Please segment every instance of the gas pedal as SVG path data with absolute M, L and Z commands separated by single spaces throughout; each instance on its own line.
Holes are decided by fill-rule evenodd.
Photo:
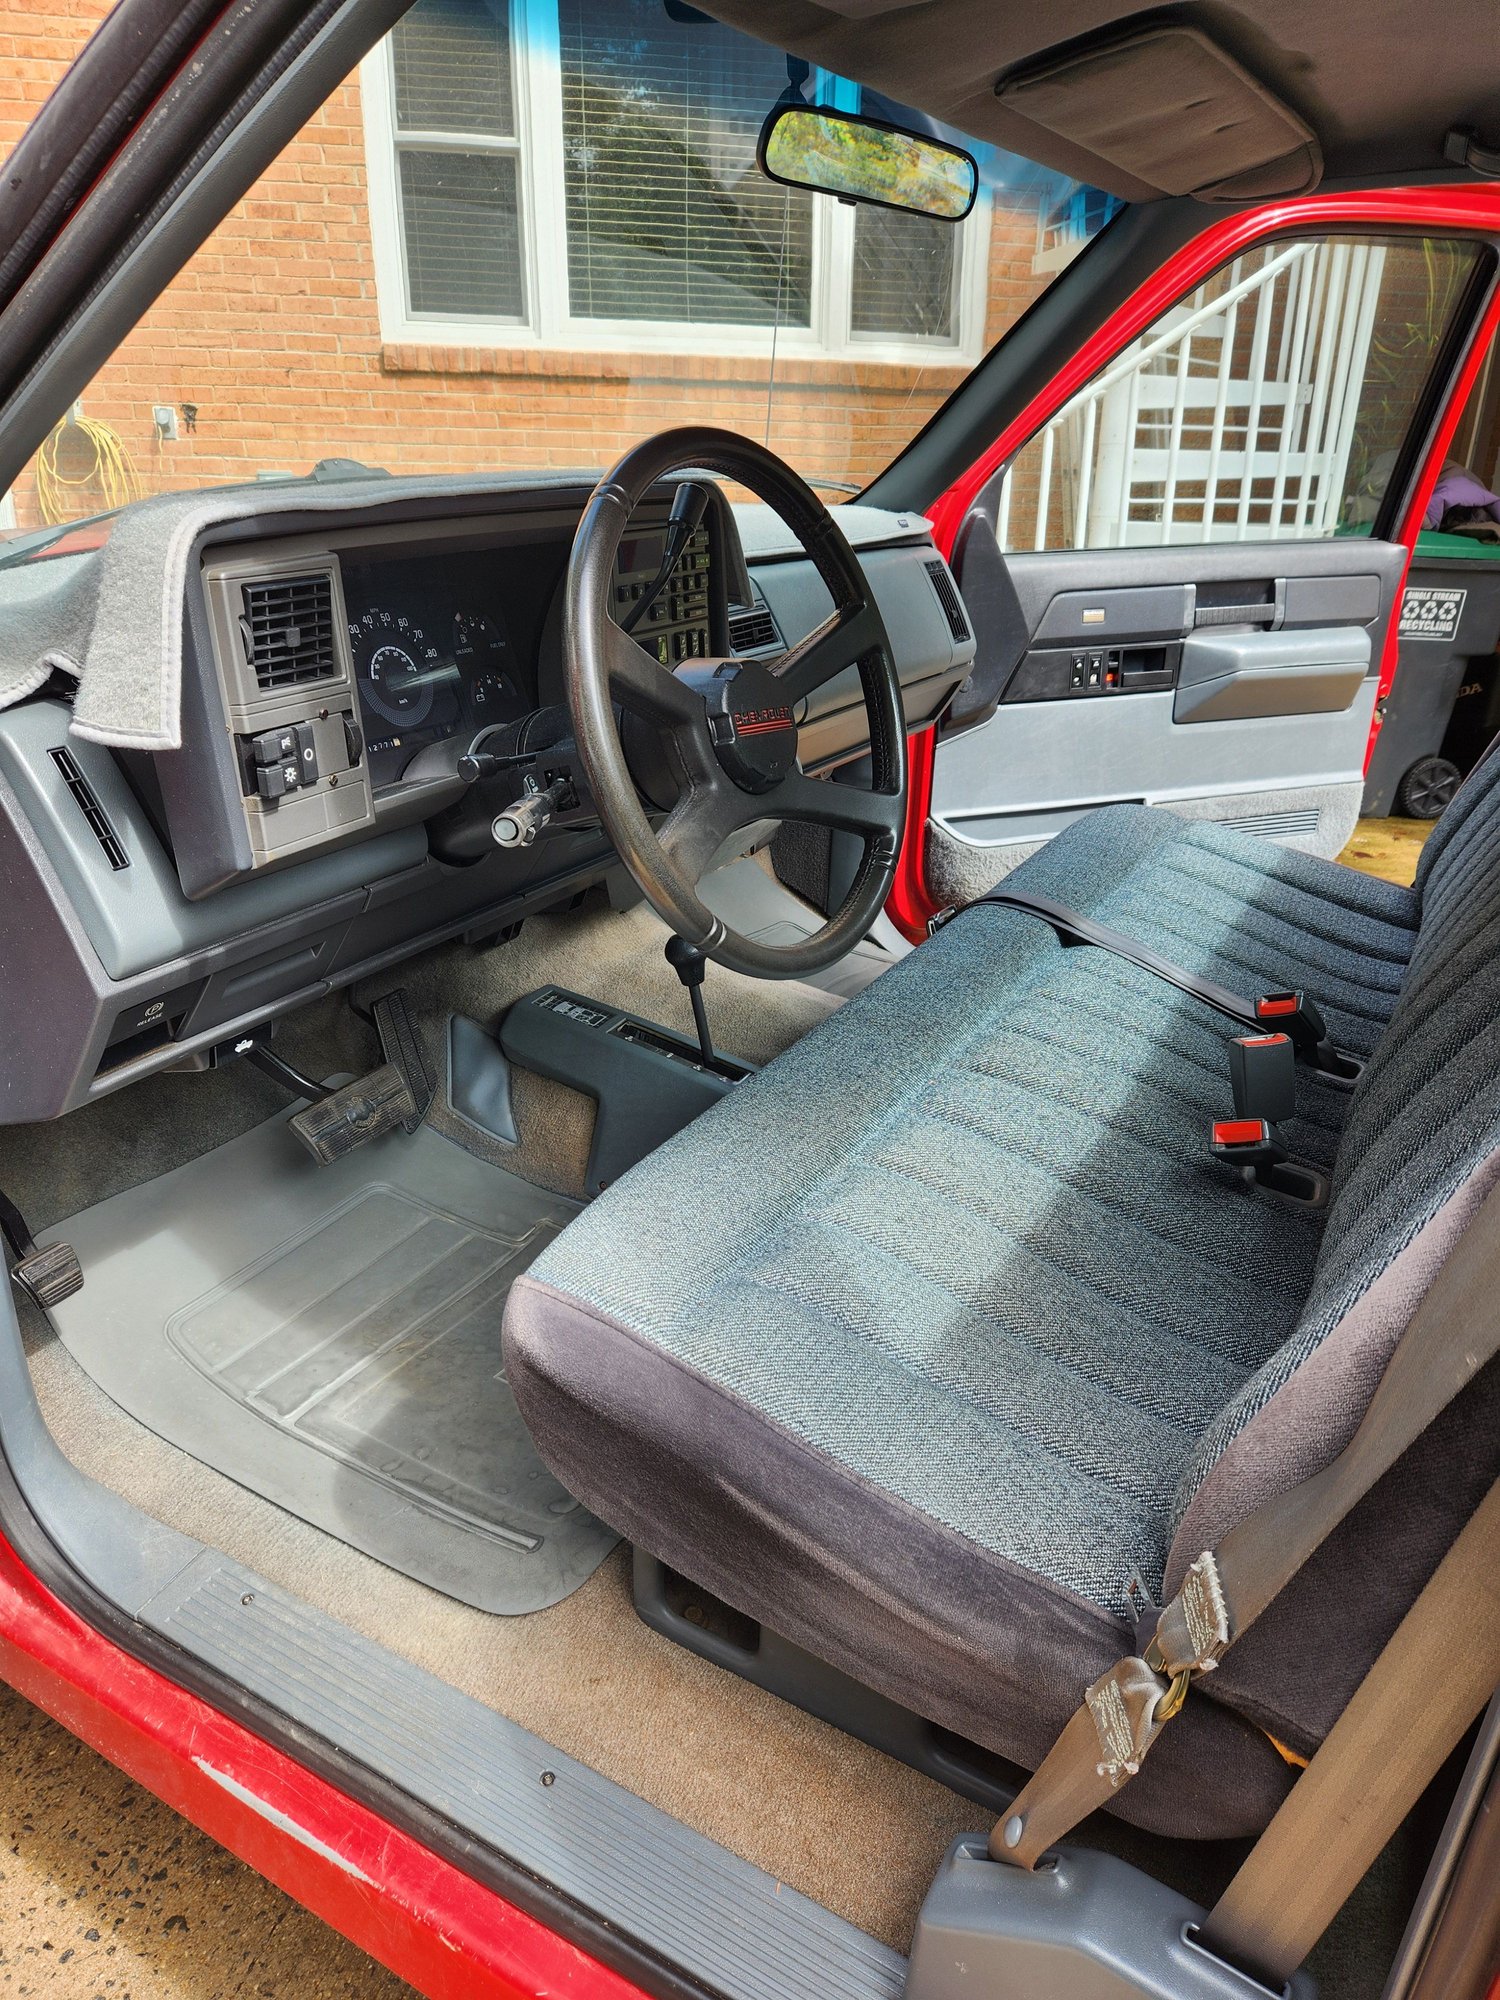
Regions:
M 374 1002 L 372 1012 L 387 1065 L 396 1067 L 404 1081 L 412 1102 L 412 1110 L 402 1121 L 406 1133 L 413 1134 L 424 1120 L 433 1100 L 436 1086 L 430 1075 L 413 1025 L 403 989 L 395 989 Z
M 402 1127 L 411 1132 L 421 1120 L 412 1091 L 397 1065 L 389 1062 L 376 1071 L 343 1086 L 294 1115 L 289 1121 L 291 1129 L 319 1165 L 330 1165 L 358 1147 Z

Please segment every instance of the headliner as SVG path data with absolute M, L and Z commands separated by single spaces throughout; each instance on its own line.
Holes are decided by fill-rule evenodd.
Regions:
M 862 82 L 971 134 L 1133 200 L 1150 199 L 1163 191 L 1002 106 L 993 94 L 997 77 L 1064 44 L 1107 40 L 1130 21 L 1166 21 L 1199 27 L 1312 128 L 1322 145 L 1326 174 L 1340 180 L 1441 169 L 1444 134 L 1453 126 L 1474 126 L 1482 143 L 1500 146 L 1500 0 L 1269 0 L 1213 0 L 1144 12 L 1119 0 L 697 0 L 705 11 L 750 34 Z

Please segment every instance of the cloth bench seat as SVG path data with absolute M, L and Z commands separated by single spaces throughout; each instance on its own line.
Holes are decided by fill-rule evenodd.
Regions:
M 1063 947 L 1041 920 L 993 905 L 967 912 L 601 1197 L 513 1288 L 505 1322 L 508 1375 L 543 1457 L 578 1496 L 626 1535 L 743 1611 L 928 1718 L 1033 1769 L 1093 1678 L 1134 1645 L 1134 1621 L 1235 1518 L 1342 1449 L 1416 1300 L 1500 1165 L 1500 863 L 1494 773 L 1466 790 L 1415 891 L 1147 808 L 1109 808 L 1078 822 L 1009 882 L 1071 906 L 1242 992 L 1301 985 L 1324 1011 L 1336 1041 L 1370 1060 L 1353 1091 L 1300 1070 L 1293 1148 L 1334 1169 L 1330 1206 L 1311 1210 L 1249 1186 L 1207 1153 L 1208 1124 L 1230 1111 L 1225 1022 L 1197 1002 L 1105 951 Z M 1360 1507 L 1167 1733 L 1120 1810 L 1161 1831 L 1212 1838 L 1255 1830 L 1283 1797 L 1291 1773 L 1269 1736 L 1310 1751 L 1497 1469 L 1500 1399 L 1493 1368 Z

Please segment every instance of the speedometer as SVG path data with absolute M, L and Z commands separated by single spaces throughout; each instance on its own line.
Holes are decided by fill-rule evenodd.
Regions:
M 355 671 L 362 699 L 392 726 L 408 730 L 419 728 L 430 715 L 438 685 L 452 678 L 452 671 L 422 629 L 405 616 L 374 607 L 348 624 Z

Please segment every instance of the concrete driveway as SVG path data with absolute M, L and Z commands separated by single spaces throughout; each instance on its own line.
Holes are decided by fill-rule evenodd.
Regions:
M 29 1995 L 77 1996 L 77 2000 L 242 2000 L 402 2000 L 409 1988 L 57 1725 L 8 1687 L 0 1683 L 0 2000 L 26 2000 Z

